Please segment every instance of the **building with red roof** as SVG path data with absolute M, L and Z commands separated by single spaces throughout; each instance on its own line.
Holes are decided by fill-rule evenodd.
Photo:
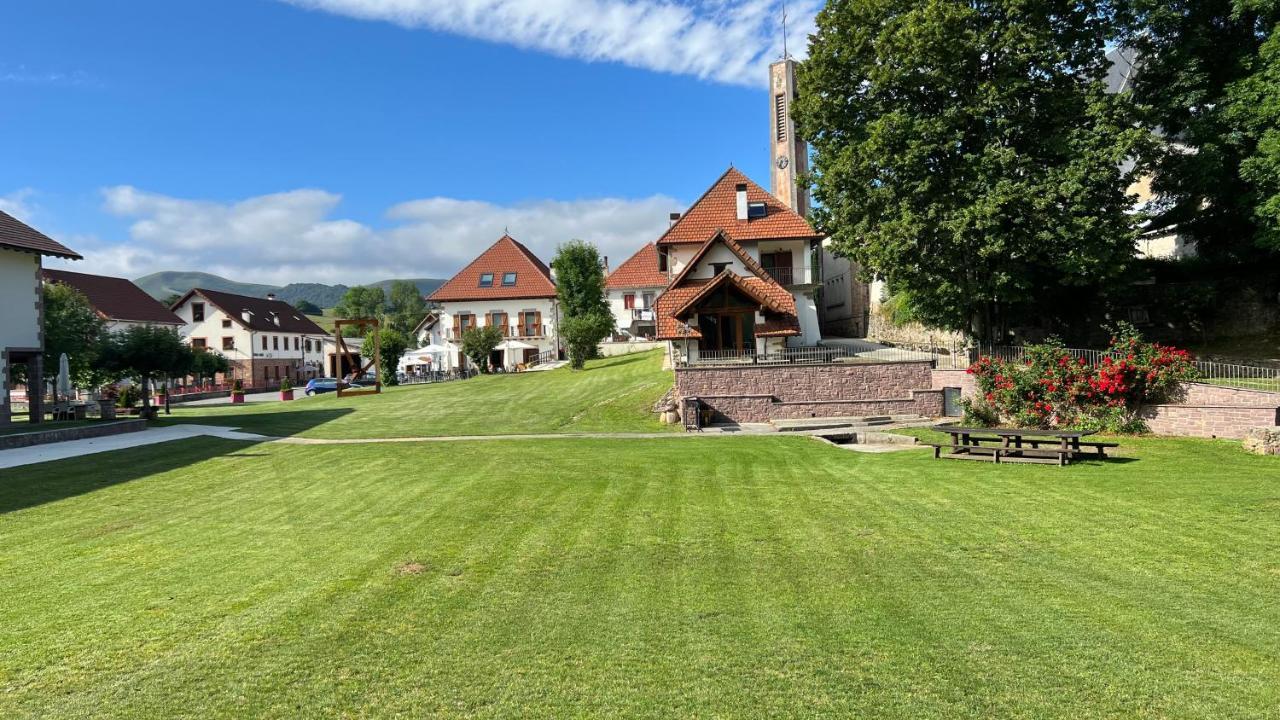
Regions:
M 671 281 L 666 272 L 659 270 L 657 245 L 649 242 L 628 259 L 607 275 L 605 283 L 606 298 L 614 315 L 617 333 L 637 338 L 653 338 L 656 334 L 656 325 L 654 309 L 656 299 Z
M 656 242 L 658 270 L 670 277 L 669 285 L 655 302 L 656 338 L 671 341 L 678 353 L 693 360 L 703 353 L 766 353 L 780 350 L 787 345 L 816 345 L 820 339 L 815 293 L 821 284 L 819 256 L 822 236 L 798 213 L 731 166 Z
M 440 305 L 439 323 L 449 351 L 444 354 L 446 369 L 466 368 L 468 361 L 461 351 L 461 337 L 469 327 L 498 326 L 504 340 L 502 345 L 489 359 L 495 367 L 513 367 L 529 364 L 540 358 L 560 356 L 557 290 L 549 266 L 508 234 L 504 235 L 430 295 L 427 299 Z
M 85 296 L 93 310 L 105 321 L 108 330 L 114 332 L 140 325 L 161 325 L 179 328 L 186 323 L 166 307 L 128 279 L 59 270 L 45 269 L 43 275 L 45 283 L 59 283 L 73 288 Z
M 29 387 L 43 388 L 44 322 L 43 318 L 42 263 L 45 256 L 79 260 L 82 256 L 5 212 L 0 211 L 0 425 L 8 424 L 11 418 L 10 395 L 12 365 L 25 366 Z M 41 398 L 38 392 L 29 397 L 31 422 L 40 422 L 42 418 Z

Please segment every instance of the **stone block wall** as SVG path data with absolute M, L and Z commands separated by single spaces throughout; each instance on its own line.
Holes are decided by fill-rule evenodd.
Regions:
M 1280 425 L 1280 393 L 1231 388 L 1201 383 L 1188 383 L 1180 397 L 1167 404 L 1148 406 L 1141 413 L 1152 432 L 1157 434 L 1199 437 L 1243 438 L 1252 427 Z
M 773 419 L 799 419 L 813 417 L 890 415 L 918 414 L 927 417 L 941 417 L 943 410 L 943 392 L 932 387 L 931 362 L 722 367 L 712 368 L 677 368 L 675 394 L 677 398 L 697 396 L 721 418 L 739 422 L 763 422 Z
M 932 389 L 940 390 L 949 387 L 956 387 L 961 389 L 961 397 L 966 398 L 971 397 L 975 392 L 976 385 L 974 377 L 963 370 L 932 370 Z

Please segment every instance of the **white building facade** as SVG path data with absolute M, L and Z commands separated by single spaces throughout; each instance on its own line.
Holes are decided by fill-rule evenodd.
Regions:
M 555 286 L 549 267 L 509 235 L 505 235 L 439 288 L 428 299 L 438 304 L 437 337 L 448 350 L 443 356 L 444 370 L 464 369 L 474 364 L 462 353 L 462 337 L 468 328 L 492 326 L 499 329 L 504 344 L 490 355 L 487 364 L 497 368 L 515 369 L 559 356 L 561 345 L 558 331 L 559 309 Z

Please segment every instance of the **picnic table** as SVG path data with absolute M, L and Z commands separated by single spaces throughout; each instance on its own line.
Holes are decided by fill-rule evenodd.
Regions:
M 994 463 L 1011 462 L 1044 463 L 1062 466 L 1069 464 L 1074 459 L 1089 455 L 1105 458 L 1105 449 L 1118 447 L 1118 443 L 1084 440 L 1097 431 L 969 427 L 948 424 L 936 425 L 933 429 L 950 435 L 950 443 L 933 444 L 935 458 L 959 459 L 989 461 Z

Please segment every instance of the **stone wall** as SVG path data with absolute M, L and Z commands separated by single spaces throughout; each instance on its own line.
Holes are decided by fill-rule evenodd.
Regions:
M 974 377 L 963 370 L 932 370 L 932 389 L 939 390 L 949 387 L 956 387 L 961 389 L 961 398 L 967 398 L 974 394 L 976 386 Z
M 1184 388 L 1184 393 L 1175 402 L 1145 407 L 1141 414 L 1152 432 L 1157 434 L 1200 437 L 1243 438 L 1250 428 L 1280 425 L 1280 393 L 1238 389 L 1200 383 L 1189 383 Z
M 33 431 L 0 436 L 0 450 L 4 450 L 65 441 L 103 437 L 146 430 L 146 421 L 141 419 L 132 419 L 80 426 L 50 429 L 41 429 L 39 424 L 31 426 Z
M 894 415 L 918 414 L 927 417 L 941 417 L 943 410 L 943 392 L 932 387 L 931 362 L 719 367 L 715 368 L 677 368 L 675 394 L 677 398 L 697 396 L 721 418 L 739 422 L 763 422 L 772 419 L 797 419 L 813 417 Z

